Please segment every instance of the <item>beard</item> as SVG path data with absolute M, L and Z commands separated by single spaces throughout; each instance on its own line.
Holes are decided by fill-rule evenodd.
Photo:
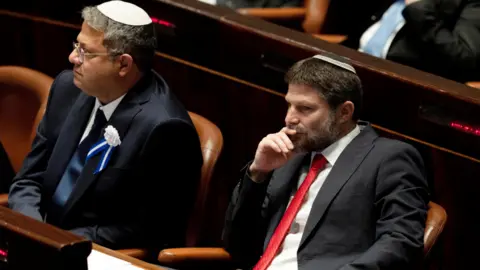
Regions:
M 304 152 L 321 151 L 326 148 L 337 140 L 340 132 L 339 128 L 337 126 L 337 121 L 334 114 L 330 112 L 328 119 L 316 128 L 310 130 L 302 126 L 288 127 L 297 131 L 297 133 L 290 137 L 294 146 L 294 151 L 300 153 Z

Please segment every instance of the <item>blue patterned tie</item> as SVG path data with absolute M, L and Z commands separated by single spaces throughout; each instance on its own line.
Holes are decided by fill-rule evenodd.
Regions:
M 405 22 L 403 17 L 402 12 L 405 7 L 405 1 L 403 0 L 394 2 L 385 13 L 384 13 L 380 22 L 380 26 L 375 33 L 361 50 L 364 52 L 374 56 L 384 58 L 382 55 L 387 42 L 392 35 L 398 30 L 399 25 Z
M 103 110 L 97 109 L 93 125 L 88 135 L 84 139 L 78 146 L 71 159 L 62 177 L 52 198 L 54 203 L 59 206 L 63 206 L 68 199 L 84 166 L 86 157 L 89 150 L 91 146 L 99 140 L 102 130 L 107 122 Z

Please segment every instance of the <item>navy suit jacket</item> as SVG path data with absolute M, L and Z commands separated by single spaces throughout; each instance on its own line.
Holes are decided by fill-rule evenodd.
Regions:
M 107 166 L 101 173 L 93 174 L 102 155 L 97 155 L 87 161 L 67 202 L 61 210 L 52 210 L 52 196 L 75 150 L 84 131 L 95 102 L 95 98 L 87 95 L 74 85 L 72 71 L 64 71 L 57 77 L 52 85 L 45 114 L 39 126 L 31 151 L 26 158 L 22 168 L 13 181 L 9 195 L 9 206 L 14 210 L 36 219 L 42 220 L 85 237 L 99 244 L 112 248 L 177 246 L 183 244 L 187 219 L 193 205 L 197 185 L 200 178 L 202 159 L 199 139 L 194 126 L 185 109 L 172 93 L 163 79 L 153 71 L 148 73 L 129 91 L 115 110 L 108 123 L 118 130 L 122 144 L 115 148 Z
M 334 165 L 316 197 L 303 232 L 297 256 L 299 270 L 407 269 L 414 269 L 413 265 L 422 258 L 424 233 L 428 199 L 428 191 L 423 169 L 423 162 L 418 152 L 411 146 L 402 142 L 379 137 L 370 126 L 366 126 L 361 132 L 343 151 Z M 282 167 L 274 171 L 269 180 L 259 184 L 252 181 L 245 172 L 246 168 L 241 172 L 241 179 L 234 192 L 227 214 L 224 235 L 226 246 L 235 260 L 245 268 L 250 268 L 258 261 L 271 238 L 285 211 L 291 194 L 295 191 L 301 165 L 310 155 L 303 154 L 295 157 Z

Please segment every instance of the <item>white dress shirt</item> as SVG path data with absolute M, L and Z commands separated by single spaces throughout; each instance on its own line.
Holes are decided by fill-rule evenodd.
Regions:
M 325 157 L 328 162 L 323 170 L 319 173 L 317 177 L 310 187 L 302 204 L 295 218 L 292 223 L 290 230 L 286 236 L 277 256 L 273 260 L 268 269 L 271 270 L 298 270 L 297 253 L 308 217 L 311 211 L 315 199 L 323 184 L 339 156 L 350 142 L 361 132 L 360 127 L 357 125 L 351 132 L 326 148 L 320 153 Z M 306 177 L 310 166 L 302 169 L 297 187 L 298 189 Z M 314 152 L 312 154 L 311 161 L 317 153 L 318 152 Z M 291 202 L 293 196 L 290 199 Z
M 361 37 L 360 42 L 360 46 L 359 51 L 364 53 L 363 49 L 377 31 L 379 29 L 381 21 L 379 21 L 373 25 L 366 30 Z M 397 33 L 402 29 L 405 24 L 405 21 L 400 24 L 399 24 L 395 30 L 389 37 L 382 50 L 381 57 L 382 59 L 386 59 L 389 49 Z
M 375 34 L 379 28 L 382 22 L 382 20 L 380 20 L 374 24 L 367 29 L 362 35 L 360 39 L 359 50 L 360 52 L 364 52 L 363 48 L 365 48 L 365 47 L 370 40 Z M 398 25 L 397 26 L 394 31 L 389 37 L 383 49 L 381 54 L 381 58 L 386 59 L 389 49 L 395 37 L 402 28 L 406 23 L 404 19 L 403 22 Z M 418 1 L 408 1 L 410 2 L 406 2 L 406 6 L 408 6 Z
M 95 120 L 95 117 L 97 109 L 98 109 L 102 110 L 104 114 L 107 121 L 109 121 L 109 120 L 123 98 L 124 98 L 125 94 L 120 97 L 116 99 L 105 105 L 102 105 L 98 99 L 95 100 L 95 104 L 92 111 L 88 122 L 79 144 L 86 138 L 91 130 L 92 127 Z

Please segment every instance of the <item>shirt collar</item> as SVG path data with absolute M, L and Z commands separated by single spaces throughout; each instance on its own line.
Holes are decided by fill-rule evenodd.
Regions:
M 359 125 L 356 125 L 354 129 L 349 132 L 349 133 L 332 144 L 326 148 L 321 152 L 320 153 L 324 156 L 330 165 L 333 166 L 340 155 L 347 146 L 361 131 Z M 314 156 L 320 152 L 318 152 L 314 151 L 311 155 L 311 160 L 313 160 Z
M 121 101 L 122 101 L 126 94 L 125 94 L 105 105 L 102 105 L 98 99 L 96 99 L 94 107 L 94 111 L 96 111 L 98 109 L 102 110 L 104 114 L 107 121 L 109 121 L 109 120 Z

